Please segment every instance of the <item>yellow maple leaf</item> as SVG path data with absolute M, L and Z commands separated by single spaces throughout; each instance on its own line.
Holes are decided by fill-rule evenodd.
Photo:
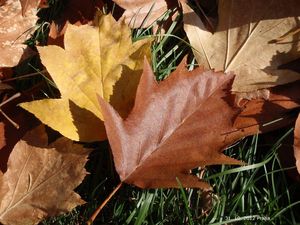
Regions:
M 79 141 L 93 141 L 102 140 L 106 138 L 101 109 L 98 102 L 97 94 L 103 97 L 106 101 L 110 102 L 121 115 L 126 116 L 133 104 L 137 85 L 142 71 L 144 56 L 150 59 L 150 51 L 151 39 L 145 39 L 132 43 L 130 28 L 122 21 L 115 21 L 111 15 L 100 15 L 97 20 L 97 26 L 84 25 L 79 27 L 69 24 L 65 34 L 65 49 L 55 46 L 47 46 L 38 48 L 42 63 L 44 64 L 60 91 L 61 95 L 61 99 L 46 99 L 19 104 L 25 109 L 32 113 L 44 123 L 48 125 L 70 139 Z

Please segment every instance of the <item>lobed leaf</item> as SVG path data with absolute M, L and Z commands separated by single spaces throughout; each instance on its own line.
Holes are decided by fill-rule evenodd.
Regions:
M 196 167 L 217 164 L 242 164 L 242 162 L 226 156 L 222 152 L 225 147 L 234 140 L 226 140 L 226 133 L 233 129 L 233 120 L 239 111 L 230 102 L 231 96 L 230 89 L 234 75 L 205 71 L 201 67 L 189 72 L 185 67 L 185 62 L 181 63 L 175 71 L 165 80 L 157 84 L 149 64 L 145 60 L 144 71 L 138 87 L 134 108 L 124 121 L 110 105 L 100 98 L 100 103 L 105 119 L 105 126 L 114 157 L 115 165 L 122 181 L 143 188 L 157 188 L 178 187 L 176 176 L 184 187 L 210 188 L 208 184 L 200 180 L 195 176 L 190 174 L 190 170 Z
M 93 141 L 102 140 L 106 138 L 101 109 L 98 103 L 97 94 L 101 96 L 107 101 L 111 102 L 116 109 L 124 116 L 128 113 L 132 106 L 136 89 L 142 71 L 142 61 L 144 57 L 150 58 L 150 48 L 151 40 L 147 39 L 142 40 L 132 43 L 130 28 L 122 21 L 116 22 L 111 15 L 99 16 L 98 26 L 83 25 L 79 27 L 73 25 L 69 25 L 65 34 L 65 49 L 57 46 L 47 46 L 38 48 L 42 62 L 47 69 L 61 93 L 61 99 L 50 99 L 35 101 L 27 103 L 22 103 L 21 107 L 36 115 L 40 120 L 65 136 L 73 140 L 88 141 Z
M 42 127 L 27 133 L 27 135 L 15 145 L 8 161 L 8 168 L 2 178 L 0 185 L 0 196 L 1 200 L 0 211 L 0 223 L 12 225 L 36 224 L 44 218 L 48 216 L 52 216 L 69 211 L 76 206 L 84 203 L 80 196 L 73 191 L 82 181 L 86 174 L 84 167 L 89 151 L 65 138 L 61 138 L 57 140 L 49 146 L 47 146 L 47 137 Z
M 208 69 L 214 69 L 218 71 L 233 72 L 236 76 L 232 88 L 234 92 L 247 92 L 254 91 L 258 89 L 267 88 L 295 81 L 300 79 L 300 74 L 294 71 L 285 69 L 278 69 L 279 66 L 300 57 L 300 48 L 299 35 L 295 34 L 287 37 L 284 42 L 278 43 L 275 40 L 293 30 L 299 28 L 298 21 L 300 17 L 299 4 L 298 0 L 281 0 L 275 1 L 269 0 L 263 2 L 259 0 L 248 1 L 240 0 L 221 0 L 219 3 L 219 23 L 216 30 L 213 34 L 206 30 L 201 20 L 191 8 L 186 4 L 182 3 L 184 14 L 184 28 L 186 32 L 193 49 L 194 54 L 198 63 Z

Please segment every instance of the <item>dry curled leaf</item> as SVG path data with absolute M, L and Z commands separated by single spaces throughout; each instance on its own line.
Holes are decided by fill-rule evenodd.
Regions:
M 23 59 L 29 56 L 30 52 L 23 43 L 29 36 L 33 31 L 34 26 L 37 20 L 36 11 L 36 7 L 28 7 L 26 13 L 23 18 L 22 14 L 20 1 L 15 0 L 6 0 L 3 5 L 0 6 L 0 50 L 1 54 L 0 61 L 0 67 L 12 67 L 16 65 Z
M 178 187 L 176 179 L 177 176 L 184 187 L 190 187 L 209 188 L 208 184 L 200 180 L 195 176 L 190 174 L 190 170 L 196 167 L 217 164 L 242 164 L 238 160 L 225 156 L 222 152 L 226 146 L 236 140 L 226 140 L 226 133 L 232 129 L 232 122 L 238 111 L 231 104 L 231 96 L 230 91 L 233 75 L 206 71 L 200 68 L 190 71 L 185 68 L 185 62 L 182 62 L 171 76 L 157 85 L 153 73 L 149 64 L 145 61 L 144 70 L 138 88 L 134 108 L 124 121 L 119 115 L 108 103 L 100 98 L 100 103 L 104 116 L 107 133 L 114 157 L 115 166 L 120 176 L 121 181 L 143 188 L 172 187 Z
M 270 91 L 268 100 L 260 99 L 253 100 L 249 101 L 242 107 L 241 112 L 236 118 L 234 123 L 234 127 L 240 131 L 238 132 L 244 132 L 245 136 L 260 133 L 268 132 L 285 126 L 294 122 L 294 115 L 293 110 L 300 107 L 300 96 L 297 94 L 299 90 L 300 84 L 300 80 L 289 84 L 277 86 L 270 89 Z
M 297 111 L 300 107 L 300 95 L 294 94 L 299 92 L 300 80 L 289 84 L 277 86 L 270 89 L 270 94 L 268 100 L 262 99 L 257 99 L 248 101 L 241 109 L 241 111 L 236 118 L 233 125 L 234 129 L 226 135 L 226 139 L 231 140 L 236 140 L 243 137 L 260 133 L 265 133 L 277 130 L 288 126 L 292 126 L 296 119 L 295 111 Z M 289 154 L 286 147 L 284 148 L 286 158 L 289 158 Z
M 240 0 L 219 0 L 219 23 L 216 30 L 213 34 L 205 29 L 204 25 L 194 11 L 187 4 L 182 4 L 184 13 L 184 28 L 186 32 L 193 49 L 194 54 L 199 64 L 204 66 L 209 69 L 215 69 L 236 74 L 232 90 L 238 92 L 247 92 L 283 84 L 300 79 L 300 74 L 292 70 L 278 69 L 278 66 L 300 57 L 300 49 L 299 34 L 289 35 L 286 39 L 284 43 L 278 43 L 274 40 L 295 29 L 299 28 L 298 20 L 300 19 L 299 0 L 279 0 L 275 1 L 269 0 L 265 1 L 257 0 L 248 1 Z
M 125 18 L 126 23 L 131 25 L 134 28 L 143 27 L 147 27 L 154 23 L 154 22 L 159 20 L 169 8 L 173 8 L 177 6 L 177 1 L 165 0 L 136 0 L 138 1 L 132 0 L 112 0 L 120 6 L 125 9 L 125 11 L 123 15 Z
M 236 104 L 239 106 L 242 104 L 240 103 L 244 101 L 242 100 L 252 100 L 262 98 L 266 100 L 268 100 L 270 95 L 270 93 L 269 89 L 259 89 L 261 90 L 257 90 L 249 92 L 241 92 L 235 93 L 236 95 Z
M 38 50 L 40 54 L 42 62 L 46 67 L 61 93 L 61 99 L 45 99 L 21 104 L 22 107 L 32 113 L 44 123 L 72 140 L 89 141 L 104 140 L 106 136 L 101 110 L 97 98 L 97 94 L 101 96 L 112 104 L 123 116 L 127 115 L 133 104 L 136 88 L 142 72 L 143 58 L 145 57 L 150 58 L 150 51 L 151 39 L 145 39 L 132 43 L 130 28 L 122 21 L 116 22 L 111 15 L 100 16 L 97 27 L 86 25 L 78 27 L 73 25 L 69 25 L 65 34 L 65 49 L 55 46 L 38 47 Z
M 4 173 L 0 187 L 0 196 L 1 200 L 0 211 L 0 221 L 4 224 L 13 225 L 36 224 L 44 218 L 48 216 L 52 216 L 69 211 L 76 206 L 84 203 L 80 196 L 73 191 L 82 181 L 86 174 L 84 167 L 89 151 L 65 138 L 61 138 L 57 140 L 49 146 L 47 146 L 47 137 L 42 126 L 38 128 L 30 132 L 21 140 L 16 144 L 8 160 L 8 170 Z
M 296 164 L 299 175 L 300 173 L 300 114 L 299 114 L 297 119 L 296 121 L 294 133 L 294 155 L 296 160 Z

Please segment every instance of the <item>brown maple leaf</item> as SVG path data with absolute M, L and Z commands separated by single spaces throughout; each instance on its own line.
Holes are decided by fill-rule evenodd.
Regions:
M 73 191 L 82 181 L 86 174 L 84 167 L 87 160 L 88 151 L 80 146 L 65 138 L 61 138 L 57 140 L 49 146 L 47 146 L 47 137 L 42 126 L 28 134 L 16 144 L 8 160 L 8 170 L 4 173 L 0 187 L 0 196 L 1 200 L 0 213 L 0 223 L 12 225 L 36 224 L 41 220 L 47 216 L 52 216 L 69 211 L 78 205 L 84 203 L 80 196 Z
M 299 115 L 296 122 L 295 126 L 294 135 L 294 154 L 296 161 L 296 165 L 299 175 L 300 173 L 300 113 Z
M 189 173 L 190 169 L 200 166 L 219 164 L 242 164 L 238 160 L 225 156 L 221 151 L 233 140 L 225 140 L 225 133 L 232 128 L 232 122 L 238 110 L 231 106 L 228 100 L 232 97 L 230 91 L 233 75 L 204 71 L 201 67 L 189 72 L 185 67 L 185 62 L 182 62 L 169 78 L 157 84 L 149 64 L 145 61 L 144 70 L 138 88 L 134 107 L 127 119 L 123 120 L 111 106 L 103 100 L 99 99 L 103 112 L 107 133 L 113 152 L 115 165 L 122 181 L 142 188 L 177 187 L 176 176 L 184 187 L 193 187 L 206 188 L 210 186 Z

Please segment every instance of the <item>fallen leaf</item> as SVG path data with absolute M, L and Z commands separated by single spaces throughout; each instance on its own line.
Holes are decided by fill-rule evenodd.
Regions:
M 131 32 L 128 26 L 122 21 L 116 22 L 111 15 L 100 16 L 98 28 L 88 25 L 83 25 L 79 27 L 70 24 L 65 34 L 65 49 L 55 46 L 38 47 L 38 50 L 40 54 L 42 62 L 46 67 L 61 93 L 61 99 L 45 99 L 21 104 L 22 107 L 32 113 L 43 122 L 67 137 L 73 140 L 87 141 L 94 141 L 106 139 L 106 135 L 101 110 L 97 98 L 97 94 L 110 102 L 123 116 L 127 115 L 133 104 L 136 89 L 142 70 L 144 54 L 148 58 L 150 58 L 150 51 L 151 39 L 145 39 L 132 43 L 131 38 Z
M 127 24 L 134 28 L 144 27 L 148 27 L 149 26 L 160 19 L 168 9 L 177 7 L 177 1 L 165 0 L 136 0 L 138 1 L 130 0 L 112 0 L 120 6 L 125 9 L 125 11 L 123 15 Z
M 222 152 L 229 143 L 225 138 L 225 133 L 232 129 L 232 122 L 238 111 L 230 103 L 231 96 L 230 91 L 233 75 L 206 71 L 199 67 L 192 71 L 187 71 L 184 61 L 177 68 L 167 79 L 157 84 L 149 64 L 145 61 L 144 70 L 138 88 L 134 108 L 124 121 L 112 107 L 101 98 L 100 103 L 105 120 L 105 125 L 108 137 L 113 153 L 116 169 L 119 174 L 121 181 L 143 188 L 157 188 L 178 187 L 176 179 L 177 176 L 184 187 L 210 188 L 208 184 L 200 180 L 195 176 L 190 174 L 190 170 L 196 167 L 217 164 L 243 164 L 238 160 L 225 156 Z
M 266 100 L 268 100 L 270 95 L 270 93 L 269 89 L 259 89 L 261 90 L 257 90 L 249 92 L 240 92 L 236 93 L 236 104 L 239 105 L 240 105 L 243 100 L 252 100 L 262 98 Z
M 300 114 L 299 114 L 295 125 L 294 136 L 294 155 L 296 160 L 296 164 L 299 175 L 300 173 Z
M 49 146 L 47 146 L 47 137 L 42 126 L 34 130 L 30 132 L 21 140 L 15 146 L 9 158 L 7 171 L 3 176 L 3 180 L 0 185 L 0 196 L 1 200 L 0 213 L 0 223 L 12 225 L 36 224 L 44 218 L 48 216 L 52 216 L 69 211 L 78 205 L 85 203 L 73 190 L 81 183 L 86 174 L 84 167 L 89 151 L 65 138 L 60 138 Z M 3 190 L 8 188 L 8 191 L 4 192 Z
M 268 100 L 260 99 L 253 100 L 249 101 L 242 107 L 241 112 L 236 118 L 234 123 L 234 127 L 241 132 L 245 133 L 244 137 L 245 136 L 260 133 L 268 132 L 288 125 L 294 122 L 294 115 L 293 111 L 297 108 L 300 108 L 300 96 L 297 94 L 299 90 L 300 80 L 289 84 L 277 86 L 270 89 L 269 97 Z M 242 136 L 239 133 L 238 136 Z
M 287 36 L 285 43 L 276 43 L 273 40 L 299 27 L 298 22 L 296 22 L 300 19 L 299 0 L 280 0 L 276 1 L 268 0 L 263 2 L 259 0 L 246 1 L 242 0 L 219 0 L 219 23 L 214 35 L 205 29 L 203 24 L 194 11 L 187 4 L 182 3 L 184 14 L 184 28 L 193 49 L 194 54 L 199 64 L 204 66 L 209 69 L 214 69 L 226 72 L 234 72 L 236 75 L 232 88 L 233 91 L 240 92 L 247 92 L 283 84 L 300 79 L 300 74 L 290 70 L 278 70 L 278 66 L 300 57 L 300 49 L 299 34 Z
M 15 0 L 7 0 L 0 8 L 0 50 L 1 54 L 0 63 L 0 67 L 12 67 L 18 64 L 22 60 L 28 57 L 31 53 L 27 46 L 23 44 L 25 40 L 29 38 L 30 33 L 34 32 L 34 26 L 37 20 L 36 12 L 36 8 L 31 7 L 27 9 L 27 12 L 23 18 L 21 11 L 21 5 L 19 1 Z

